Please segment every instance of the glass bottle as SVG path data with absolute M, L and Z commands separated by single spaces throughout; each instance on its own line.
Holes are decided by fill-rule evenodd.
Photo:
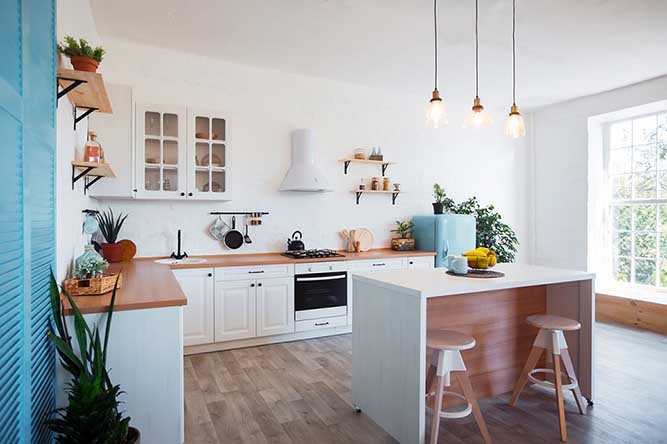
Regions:
M 379 191 L 380 186 L 378 177 L 372 177 L 371 186 L 371 190 L 374 191 Z
M 101 145 L 95 140 L 97 136 L 95 132 L 89 130 L 88 137 L 88 141 L 85 146 L 84 155 L 84 161 L 87 162 L 99 163 L 99 162 L 103 161 L 103 157 Z
M 84 248 L 84 252 L 80 256 L 76 258 L 75 263 L 75 278 L 90 278 L 97 277 L 89 274 L 81 273 L 82 269 L 83 270 L 91 269 L 89 264 L 95 264 L 106 261 L 95 250 L 92 244 L 87 244 Z

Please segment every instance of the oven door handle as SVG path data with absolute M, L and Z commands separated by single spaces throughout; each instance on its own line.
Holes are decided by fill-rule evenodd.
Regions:
M 315 277 L 297 277 L 296 280 L 297 282 L 318 281 L 324 281 L 340 279 L 345 279 L 347 276 L 344 274 L 340 275 L 329 276 Z

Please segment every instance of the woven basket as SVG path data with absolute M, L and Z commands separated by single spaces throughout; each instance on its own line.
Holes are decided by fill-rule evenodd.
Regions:
M 98 278 L 82 279 L 67 279 L 63 281 L 63 289 L 73 296 L 92 295 L 100 295 L 108 292 L 113 291 L 117 277 L 118 279 L 118 288 L 121 288 L 123 279 L 122 278 L 122 273 L 118 274 L 114 274 L 104 275 Z

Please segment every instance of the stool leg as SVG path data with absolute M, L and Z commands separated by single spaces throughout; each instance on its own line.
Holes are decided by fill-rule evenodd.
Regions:
M 454 372 L 461 386 L 464 396 L 471 405 L 473 415 L 477 423 L 485 443 L 486 444 L 491 444 L 491 438 L 489 433 L 483 416 L 478 404 L 477 400 L 466 371 Z
M 558 408 L 561 442 L 567 442 L 567 437 L 564 406 L 562 387 L 561 364 L 561 356 L 558 354 L 553 354 L 553 362 L 554 376 L 556 389 L 556 393 Z
M 437 390 L 436 388 L 434 407 L 432 411 L 432 424 L 431 431 L 430 444 L 436 444 L 438 439 L 440 420 L 440 414 L 442 407 L 442 402 L 444 387 L 444 376 L 437 376 Z
M 429 367 L 426 378 L 425 391 L 426 389 L 426 395 L 428 395 L 431 391 L 432 386 L 436 375 L 437 369 L 432 363 Z
M 530 353 L 525 365 L 519 377 L 516 382 L 514 387 L 512 396 L 509 402 L 509 406 L 514 406 L 518 400 L 519 397 L 528 379 L 529 373 L 534 369 L 536 364 L 540 357 L 544 349 L 539 347 L 533 346 Z
M 570 382 L 574 379 L 576 379 L 576 375 L 568 349 L 561 349 L 561 357 L 567 374 Z M 584 404 L 583 397 L 580 390 L 578 385 L 573 389 L 571 390 L 574 396 L 580 414 L 584 415 L 586 414 Z

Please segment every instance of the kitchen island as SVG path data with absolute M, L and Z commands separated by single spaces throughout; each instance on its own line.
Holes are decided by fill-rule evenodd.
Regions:
M 578 320 L 581 324 L 581 330 L 565 333 L 582 393 L 591 403 L 594 395 L 594 274 L 568 270 L 513 264 L 499 264 L 494 270 L 505 272 L 505 277 L 493 279 L 479 279 L 447 275 L 443 269 L 393 271 L 353 275 L 355 324 L 353 331 L 352 395 L 354 403 L 384 429 L 402 444 L 423 443 L 425 438 L 425 384 L 427 363 L 426 328 L 456 330 L 473 336 L 478 343 L 474 348 L 462 352 L 474 390 L 478 398 L 493 396 L 511 391 L 530 351 L 537 329 L 525 323 L 526 317 L 533 314 L 554 314 Z

